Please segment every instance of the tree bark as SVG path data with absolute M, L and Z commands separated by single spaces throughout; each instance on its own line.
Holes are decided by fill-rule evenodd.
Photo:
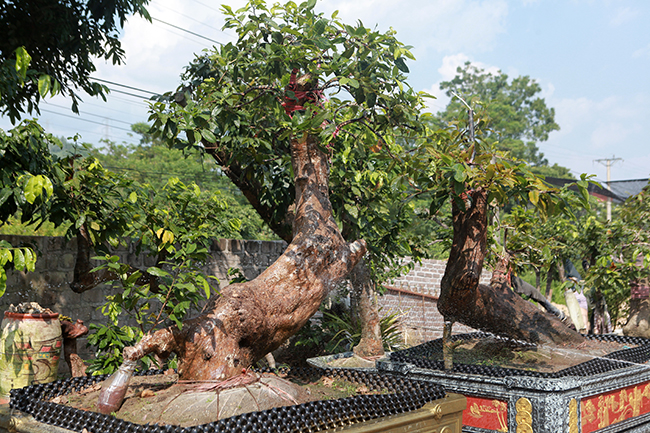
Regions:
M 357 355 L 363 357 L 369 357 L 382 356 L 384 353 L 380 325 L 380 320 L 376 296 L 375 284 L 371 277 L 370 271 L 366 262 L 362 259 L 354 268 L 349 277 L 352 288 L 351 299 L 353 318 L 359 322 L 361 329 L 361 339 L 358 345 L 353 348 L 353 352 Z
M 328 193 L 328 168 L 326 155 L 318 149 L 316 136 L 306 134 L 302 137 L 291 139 L 292 162 L 295 174 L 296 206 L 292 241 L 279 259 L 255 279 L 245 283 L 231 285 L 222 290 L 221 295 L 210 300 L 199 317 L 184 322 L 182 330 L 174 326 L 146 336 L 135 346 L 124 350 L 125 359 L 136 359 L 149 353 L 155 353 L 163 357 L 174 351 L 179 357 L 179 373 L 182 379 L 201 380 L 219 380 L 234 376 L 281 345 L 287 338 L 297 332 L 317 310 L 328 292 L 353 269 L 366 252 L 365 241 L 345 242 L 333 218 Z
M 438 303 L 438 309 L 447 321 L 456 321 L 475 328 L 503 336 L 535 343 L 578 343 L 583 341 L 583 337 L 552 316 L 543 312 L 513 292 L 507 277 L 509 269 L 509 256 L 502 257 L 493 273 L 492 279 L 489 285 L 479 284 L 487 249 L 487 190 L 477 189 L 468 192 L 463 203 L 452 202 L 452 211 L 454 235 L 450 255 L 441 284 L 441 293 Z

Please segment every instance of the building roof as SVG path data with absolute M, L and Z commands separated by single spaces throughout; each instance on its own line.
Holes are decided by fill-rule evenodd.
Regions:
M 650 179 L 644 179 L 609 181 L 611 191 L 602 186 L 595 185 L 591 183 L 589 184 L 588 189 L 589 194 L 604 200 L 611 198 L 614 203 L 622 203 L 629 197 L 638 194 L 648 183 Z M 565 179 L 550 177 L 546 177 L 545 180 L 550 184 L 557 187 L 561 187 L 570 183 L 577 182 L 573 179 Z M 575 190 L 578 189 L 574 186 L 569 188 Z M 604 186 L 607 182 L 602 182 Z

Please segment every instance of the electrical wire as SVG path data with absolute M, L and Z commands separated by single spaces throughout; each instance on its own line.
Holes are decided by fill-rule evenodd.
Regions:
M 199 34 L 188 30 L 170 23 L 164 21 L 154 17 L 152 17 L 152 21 L 153 20 L 166 25 L 187 33 L 195 36 L 209 41 L 217 44 L 222 45 L 222 42 L 217 41 L 215 40 Z
M 107 125 L 103 123 L 91 120 L 85 119 L 71 115 L 66 114 L 57 112 L 52 110 L 41 108 L 40 111 L 46 112 L 73 119 L 81 121 L 95 124 L 107 127 L 107 126 L 114 129 L 121 130 L 129 132 L 133 132 L 132 130 L 115 126 Z
M 133 122 L 129 122 L 111 118 L 109 117 L 91 113 L 85 112 L 81 112 L 80 110 L 79 115 L 84 115 L 96 117 L 101 118 L 115 122 L 125 124 L 131 126 Z M 56 104 L 54 104 L 49 103 L 46 105 L 58 108 L 62 108 L 67 110 L 67 108 Z
M 142 100 L 147 100 L 148 98 L 141 95 L 139 95 L 115 89 L 108 87 L 108 89 L 112 92 L 114 92 L 127 95 L 130 96 L 141 99 Z
M 90 77 L 91 80 L 114 85 L 125 88 L 138 91 L 140 92 L 147 93 L 152 94 L 150 95 L 160 96 L 159 92 L 154 92 L 135 87 L 122 84 L 116 82 L 103 79 L 94 77 Z
M 160 5 L 156 5 L 159 7 L 170 11 L 197 23 L 201 25 L 217 31 L 217 32 L 221 32 L 221 30 L 217 28 L 205 23 L 198 20 L 197 20 L 191 16 L 182 13 L 169 7 Z

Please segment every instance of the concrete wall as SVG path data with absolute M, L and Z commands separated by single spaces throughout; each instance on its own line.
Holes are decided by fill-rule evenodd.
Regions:
M 105 319 L 100 309 L 108 296 L 117 292 L 106 284 L 80 294 L 73 293 L 68 284 L 72 280 L 77 245 L 74 240 L 66 242 L 64 238 L 54 237 L 0 236 L 15 246 L 32 245 L 38 256 L 35 273 L 8 272 L 8 290 L 0 300 L 0 311 L 5 311 L 10 304 L 33 301 L 64 315 L 83 320 L 87 325 L 93 323 L 104 323 Z M 436 307 L 445 261 L 428 260 L 417 266 L 408 274 L 392 282 L 389 289 L 379 300 L 383 312 L 398 312 L 401 317 L 407 342 L 413 344 L 440 337 L 442 333 L 442 318 Z M 227 270 L 231 267 L 240 268 L 249 280 L 258 275 L 279 257 L 287 246 L 283 241 L 249 241 L 220 239 L 214 241 L 211 247 L 211 258 L 205 266 L 205 272 L 220 279 L 222 288 L 228 283 Z M 113 252 L 124 261 L 140 268 L 145 268 L 154 264 L 154 258 L 136 255 L 132 245 Z M 454 325 L 454 332 L 466 332 L 472 330 L 461 325 Z M 85 343 L 81 341 L 78 348 L 85 349 Z M 483 281 L 489 280 L 489 274 L 484 274 Z M 81 352 L 83 357 L 89 352 Z

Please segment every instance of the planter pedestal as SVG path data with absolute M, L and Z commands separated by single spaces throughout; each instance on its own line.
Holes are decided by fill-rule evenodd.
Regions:
M 454 370 L 443 370 L 442 361 L 433 360 L 432 354 L 442 349 L 442 342 L 437 340 L 392 354 L 391 358 L 378 361 L 378 370 L 402 374 L 410 379 L 429 380 L 444 387 L 446 391 L 461 394 L 467 397 L 467 408 L 463 415 L 463 431 L 470 433 L 524 432 L 547 433 L 601 433 L 626 432 L 646 433 L 650 431 L 650 366 L 645 364 L 650 358 L 650 340 L 610 335 L 589 337 L 597 339 L 605 339 L 634 346 L 554 373 L 544 373 L 481 365 L 454 364 Z M 457 339 L 482 337 L 486 334 L 455 335 Z

